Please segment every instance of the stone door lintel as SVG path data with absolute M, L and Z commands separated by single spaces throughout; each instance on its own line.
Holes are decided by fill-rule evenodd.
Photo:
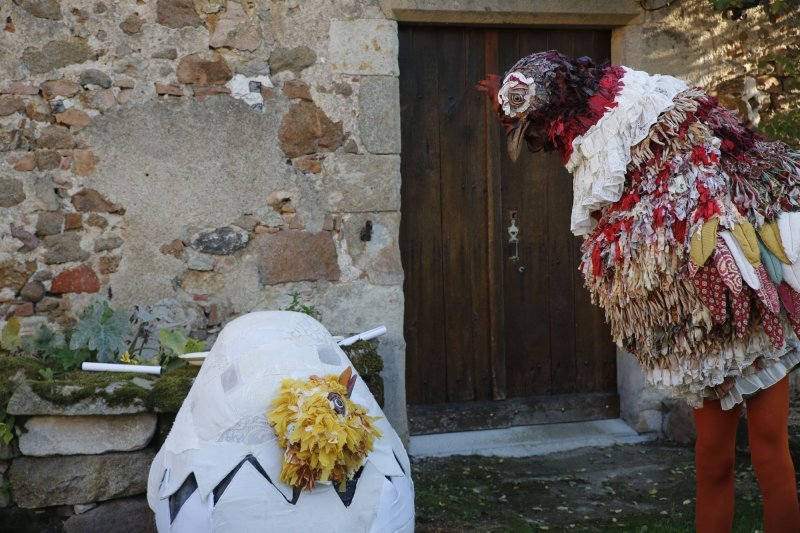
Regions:
M 635 19 L 643 16 L 643 11 L 637 0 L 464 0 L 456 3 L 451 0 L 379 0 L 380 6 L 386 17 L 399 22 L 470 25 L 474 24 L 487 25 L 509 24 L 520 25 L 587 27 L 617 27 L 639 22 Z

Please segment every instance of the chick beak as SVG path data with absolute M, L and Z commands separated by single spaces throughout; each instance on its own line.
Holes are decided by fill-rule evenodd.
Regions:
M 347 367 L 339 376 L 338 380 L 341 385 L 345 387 L 346 391 L 346 396 L 349 398 L 353 390 L 357 377 L 356 375 L 353 375 L 353 371 L 351 367 Z
M 515 128 L 508 133 L 507 146 L 508 154 L 513 162 L 516 162 L 522 149 L 524 142 L 525 133 L 530 123 L 526 117 L 522 117 Z

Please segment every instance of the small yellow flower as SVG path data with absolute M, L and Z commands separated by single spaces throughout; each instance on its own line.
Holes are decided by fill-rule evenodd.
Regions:
M 131 357 L 128 351 L 127 351 L 121 356 L 120 361 L 121 363 L 137 365 L 140 363 L 136 360 L 132 358 Z

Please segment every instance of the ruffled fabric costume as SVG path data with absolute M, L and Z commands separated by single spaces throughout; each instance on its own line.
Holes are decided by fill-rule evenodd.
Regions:
M 779 381 L 800 362 L 800 154 L 780 142 L 767 142 L 745 127 L 713 97 L 670 76 L 651 75 L 624 67 L 596 65 L 587 57 L 571 61 L 555 51 L 532 54 L 514 65 L 498 90 L 496 107 L 512 144 L 524 139 L 532 150 L 557 150 L 573 177 L 574 195 L 570 229 L 584 238 L 580 268 L 593 302 L 603 308 L 615 343 L 636 356 L 650 384 L 668 389 L 698 407 L 704 398 L 720 398 L 723 409 L 729 409 L 747 397 Z M 491 93 L 499 84 L 491 78 L 483 82 L 481 89 Z

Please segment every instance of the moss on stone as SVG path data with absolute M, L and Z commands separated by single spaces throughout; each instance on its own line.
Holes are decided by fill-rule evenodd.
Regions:
M 134 382 L 135 377 L 141 380 L 154 381 L 154 379 L 139 373 L 84 372 L 76 371 L 64 374 L 51 381 L 29 381 L 30 388 L 37 396 L 54 404 L 61 405 L 71 405 L 90 398 L 96 398 L 103 399 L 110 407 L 130 405 L 137 403 L 146 404 L 150 390 Z
M 141 403 L 158 413 L 175 413 L 179 410 L 201 367 L 188 365 L 171 369 L 157 378 L 137 373 L 71 372 L 60 375 L 55 380 L 45 381 L 37 379 L 39 371 L 47 366 L 41 362 L 28 357 L 0 357 L 0 406 L 5 404 L 19 382 L 26 381 L 37 396 L 56 405 L 71 405 L 92 398 L 101 399 L 111 407 Z M 383 362 L 374 344 L 366 340 L 344 348 L 354 366 L 380 405 L 384 404 L 384 383 L 379 373 L 383 368 Z M 152 382 L 152 388 L 142 385 L 141 379 Z
M 383 407 L 384 403 L 384 387 L 383 378 L 379 375 L 383 368 L 383 362 L 381 357 L 377 350 L 377 345 L 369 341 L 358 341 L 352 345 L 343 347 L 343 349 L 366 384 L 380 406 Z
M 17 386 L 26 381 L 34 394 L 51 403 L 62 406 L 75 404 L 87 399 L 101 399 L 111 407 L 141 404 L 157 412 L 176 413 L 184 400 L 199 370 L 198 366 L 184 366 L 169 370 L 159 378 L 139 373 L 116 373 L 75 371 L 59 375 L 54 380 L 44 381 L 39 378 L 39 371 L 47 367 L 42 361 L 28 357 L 6 356 L 0 358 L 0 406 L 6 405 Z M 144 381 L 151 382 L 153 386 L 148 386 Z
M 343 347 L 343 349 L 348 356 L 360 375 L 366 375 L 379 374 L 383 369 L 383 361 L 377 350 L 377 346 L 369 341 L 359 341 L 350 346 Z
M 384 385 L 383 378 L 377 374 L 362 376 L 366 385 L 375 398 L 380 407 L 384 408 Z
M 17 385 L 23 381 L 33 379 L 37 377 L 39 371 L 45 368 L 44 364 L 38 360 L 27 357 L 13 356 L 0 357 L 0 407 L 5 406 L 13 393 Z
M 148 407 L 159 413 L 175 413 L 179 410 L 193 383 L 201 367 L 197 366 L 188 365 L 171 369 L 162 375 L 150 392 L 148 399 Z

